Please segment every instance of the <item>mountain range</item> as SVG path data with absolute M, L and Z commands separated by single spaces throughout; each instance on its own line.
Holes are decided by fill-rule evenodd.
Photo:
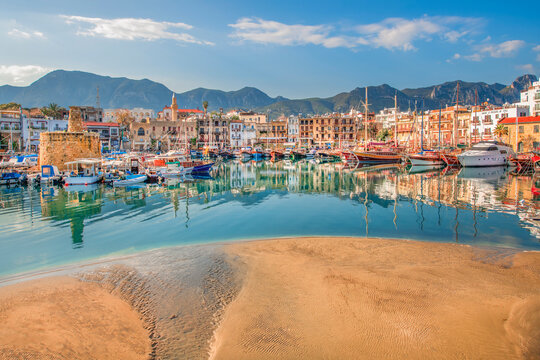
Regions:
M 0 103 L 16 102 L 26 107 L 41 107 L 53 102 L 66 107 L 72 105 L 84 105 L 95 106 L 97 90 L 99 86 L 100 103 L 102 108 L 130 108 L 139 107 L 160 110 L 171 102 L 172 91 L 162 84 L 147 79 L 135 80 L 123 77 L 116 78 L 78 71 L 55 70 L 45 75 L 28 86 L 22 87 L 7 85 L 0 86 Z M 273 118 L 283 114 L 287 115 L 301 113 L 305 115 L 332 112 L 346 112 L 353 108 L 362 109 L 365 98 L 365 88 L 358 88 L 326 98 L 288 99 L 280 96 L 273 98 L 255 87 L 245 87 L 235 91 L 225 91 L 200 88 L 181 93 L 176 93 L 178 103 L 181 108 L 202 108 L 202 101 L 208 101 L 209 110 L 228 109 L 238 108 L 266 112 Z M 522 75 L 509 85 L 475 82 L 453 81 L 423 88 L 398 90 L 386 84 L 368 87 L 368 99 L 370 111 L 376 111 L 394 106 L 394 95 L 397 95 L 398 107 L 403 110 L 416 107 L 421 108 L 432 109 L 456 102 L 456 90 L 458 82 L 460 86 L 460 104 L 474 104 L 476 90 L 479 103 L 486 101 L 498 105 L 519 100 L 520 91 L 539 79 L 534 75 Z

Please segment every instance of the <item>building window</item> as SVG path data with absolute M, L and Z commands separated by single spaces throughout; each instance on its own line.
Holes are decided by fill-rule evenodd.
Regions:
M 540 125 L 534 125 L 534 133 L 538 133 L 540 130 Z
M 518 152 L 523 152 L 523 148 L 524 148 L 523 142 L 519 142 L 518 145 Z
M 137 135 L 139 136 L 143 136 L 145 135 L 145 131 L 142 127 L 138 129 Z
M 519 126 L 519 132 L 520 134 L 524 133 L 524 126 Z

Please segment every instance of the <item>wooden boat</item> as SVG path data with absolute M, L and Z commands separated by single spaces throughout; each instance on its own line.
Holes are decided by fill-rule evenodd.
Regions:
M 402 158 L 401 154 L 395 151 L 389 150 L 372 150 L 362 151 L 352 150 L 353 154 L 354 154 L 357 161 L 365 163 L 397 163 L 401 162 L 401 158 Z
M 457 154 L 449 153 L 441 153 L 441 157 L 444 162 L 445 162 L 447 166 L 460 166 L 459 160 L 458 159 Z
M 113 186 L 126 186 L 143 183 L 147 180 L 147 175 L 141 174 L 137 174 L 135 175 L 128 175 L 123 178 L 116 180 L 113 181 Z
M 340 155 L 342 162 L 347 163 L 357 162 L 358 161 L 356 157 L 352 151 L 346 150 L 342 150 L 340 153 Z
M 441 156 L 439 152 L 428 151 L 415 154 L 409 154 L 408 156 L 409 160 L 413 166 L 445 165 L 445 163 Z
M 284 152 L 283 152 L 279 150 L 275 149 L 271 151 L 270 154 L 271 159 L 276 160 L 276 159 L 280 159 L 284 158 Z
M 291 158 L 294 159 L 298 159 L 305 158 L 306 156 L 306 152 L 304 150 L 300 149 L 296 150 L 292 150 L 291 153 Z
M 262 150 L 258 149 L 254 149 L 253 151 L 252 149 L 252 156 L 254 159 L 255 160 L 261 160 L 264 156 L 264 154 Z

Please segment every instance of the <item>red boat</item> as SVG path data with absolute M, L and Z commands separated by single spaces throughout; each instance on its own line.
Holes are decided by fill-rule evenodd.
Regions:
M 368 150 L 366 151 L 353 151 L 356 160 L 365 163 L 396 163 L 401 162 L 402 156 L 401 154 L 391 150 Z

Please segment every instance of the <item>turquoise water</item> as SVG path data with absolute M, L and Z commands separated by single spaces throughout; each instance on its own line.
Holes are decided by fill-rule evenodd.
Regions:
M 187 244 L 300 235 L 332 235 L 386 237 L 540 250 L 540 228 L 535 220 L 540 203 L 531 196 L 532 178 L 511 176 L 505 169 L 467 169 L 457 172 L 446 172 L 396 167 L 351 169 L 339 164 L 290 163 L 291 162 L 230 162 L 219 165 L 212 173 L 212 179 L 193 179 L 168 186 L 148 185 L 137 188 L 114 188 L 104 185 L 89 187 L 0 188 L 0 276 L 48 268 L 81 261 L 157 248 Z

